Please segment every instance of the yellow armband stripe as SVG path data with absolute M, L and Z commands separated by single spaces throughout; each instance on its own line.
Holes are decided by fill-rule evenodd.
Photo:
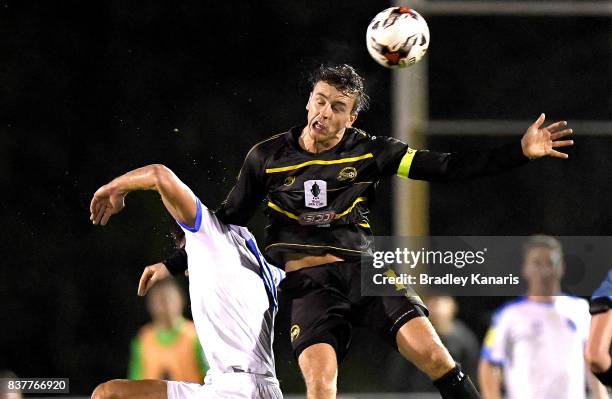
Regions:
M 412 162 L 415 155 L 417 151 L 413 149 L 409 148 L 408 149 L 406 153 L 403 157 L 401 161 L 396 174 L 400 177 L 406 179 L 408 178 L 409 173 Z

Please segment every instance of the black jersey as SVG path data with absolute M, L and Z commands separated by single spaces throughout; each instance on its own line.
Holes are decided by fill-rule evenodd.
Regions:
M 529 161 L 522 153 L 520 142 L 491 150 L 456 153 L 443 153 L 411 149 L 404 143 L 391 137 L 370 135 L 356 128 L 347 128 L 340 142 L 330 150 L 315 154 L 300 148 L 299 139 L 303 125 L 258 143 L 247 154 L 236 184 L 215 214 L 226 224 L 245 225 L 263 201 L 269 223 L 265 229 L 264 252 L 273 263 L 281 268 L 284 264 L 283 254 L 288 252 L 315 254 L 329 253 L 345 258 L 356 258 L 367 252 L 371 244 L 369 210 L 377 183 L 382 179 L 395 174 L 405 178 L 433 181 L 450 181 L 492 174 Z M 181 270 L 184 256 L 174 256 L 179 261 L 170 261 L 174 270 Z

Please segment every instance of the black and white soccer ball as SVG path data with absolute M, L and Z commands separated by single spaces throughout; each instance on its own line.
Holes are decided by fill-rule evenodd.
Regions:
M 374 60 L 385 67 L 394 68 L 411 66 L 420 60 L 425 54 L 429 46 L 430 38 L 430 32 L 426 21 L 419 13 L 410 8 L 404 7 L 391 7 L 377 14 L 368 26 L 366 37 L 368 51 Z

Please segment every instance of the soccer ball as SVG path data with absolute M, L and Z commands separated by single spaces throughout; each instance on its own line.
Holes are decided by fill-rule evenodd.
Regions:
M 368 51 L 374 60 L 385 67 L 392 68 L 411 66 L 420 60 L 425 54 L 429 45 L 430 35 L 427 23 L 421 15 L 412 9 L 405 7 L 391 7 L 377 14 L 368 26 L 366 37 L 366 42 Z

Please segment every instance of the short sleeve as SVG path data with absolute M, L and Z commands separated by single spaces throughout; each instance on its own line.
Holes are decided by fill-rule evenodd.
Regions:
M 177 220 L 176 221 L 183 230 L 187 233 L 192 233 L 205 232 L 203 233 L 225 232 L 227 229 L 223 223 L 221 223 L 217 216 L 202 203 L 198 197 L 196 197 L 196 218 L 193 226 L 188 226 Z
M 508 334 L 507 328 L 508 324 L 507 319 L 507 313 L 501 310 L 494 315 L 492 323 L 486 334 L 481 352 L 481 358 L 497 366 L 502 366 L 506 360 L 506 349 Z
M 285 273 L 282 269 L 273 266 L 273 277 L 275 285 L 277 288 L 279 286 L 281 282 L 285 277 Z
M 192 233 L 194 233 L 200 230 L 202 217 L 202 209 L 203 205 L 202 205 L 200 200 L 196 196 L 196 218 L 194 224 L 194 226 L 189 226 L 177 220 L 176 221 L 183 229 Z

